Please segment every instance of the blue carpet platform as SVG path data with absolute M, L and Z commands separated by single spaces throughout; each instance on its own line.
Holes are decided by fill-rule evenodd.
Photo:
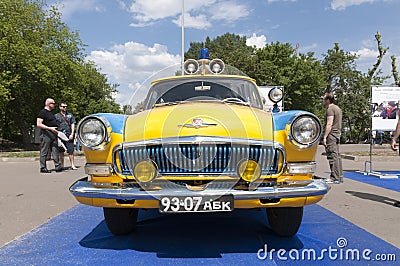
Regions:
M 265 212 L 260 210 L 236 210 L 230 213 L 173 215 L 161 215 L 155 210 L 140 210 L 138 224 L 134 232 L 127 236 L 113 236 L 107 229 L 101 209 L 82 205 L 77 205 L 27 234 L 0 248 L 0 265 L 247 265 L 393 265 L 400 260 L 400 250 L 318 205 L 306 206 L 303 221 L 297 236 L 289 238 L 276 237 L 267 225 Z M 384 258 L 391 261 L 377 261 L 376 258 Z M 361 257 L 364 252 L 365 258 Z
M 363 173 L 357 172 L 353 172 L 345 171 L 344 173 L 344 177 L 357 181 L 384 188 L 399 192 L 400 192 L 400 178 L 394 179 L 387 179 L 381 178 L 371 175 L 364 175 Z M 378 172 L 384 174 L 388 174 L 400 176 L 400 171 L 383 171 L 375 170 Z

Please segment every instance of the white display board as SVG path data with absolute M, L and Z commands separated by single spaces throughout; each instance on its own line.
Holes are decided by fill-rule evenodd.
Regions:
M 396 127 L 398 116 L 398 112 L 400 97 L 400 87 L 371 86 L 372 96 L 371 100 L 372 108 L 372 130 L 394 131 Z

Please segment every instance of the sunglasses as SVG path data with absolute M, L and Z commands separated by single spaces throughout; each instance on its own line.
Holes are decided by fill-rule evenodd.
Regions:
M 59 106 L 62 108 L 66 108 L 68 106 Z

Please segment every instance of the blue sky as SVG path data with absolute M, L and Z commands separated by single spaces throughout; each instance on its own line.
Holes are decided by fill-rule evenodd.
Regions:
M 202 42 L 208 36 L 212 39 L 228 32 L 247 36 L 249 45 L 260 47 L 272 42 L 290 43 L 294 47 L 299 43 L 299 53 L 314 52 L 316 57 L 320 58 L 337 42 L 344 51 L 357 53 L 360 57 L 357 63 L 359 69 L 365 72 L 375 63 L 378 52 L 374 35 L 378 30 L 381 34 L 383 46 L 390 48 L 383 61 L 382 70 L 390 75 L 390 55 L 400 58 L 400 23 L 398 17 L 400 6 L 400 0 L 228 0 L 185 0 L 185 52 L 189 47 L 190 42 Z M 96 63 L 107 76 L 110 82 L 120 84 L 115 100 L 121 104 L 126 104 L 138 86 L 154 72 L 181 61 L 181 0 L 47 0 L 47 4 L 57 4 L 62 14 L 62 18 L 72 31 L 77 31 L 85 44 L 88 58 Z M 400 69 L 400 60 L 397 61 L 398 69 Z M 394 80 L 390 79 L 389 84 Z

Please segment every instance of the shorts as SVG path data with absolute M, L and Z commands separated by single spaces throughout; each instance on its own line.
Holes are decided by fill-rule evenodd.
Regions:
M 73 154 L 74 152 L 74 145 L 73 140 L 69 140 L 71 141 L 63 142 L 67 150 L 68 155 L 69 154 Z

